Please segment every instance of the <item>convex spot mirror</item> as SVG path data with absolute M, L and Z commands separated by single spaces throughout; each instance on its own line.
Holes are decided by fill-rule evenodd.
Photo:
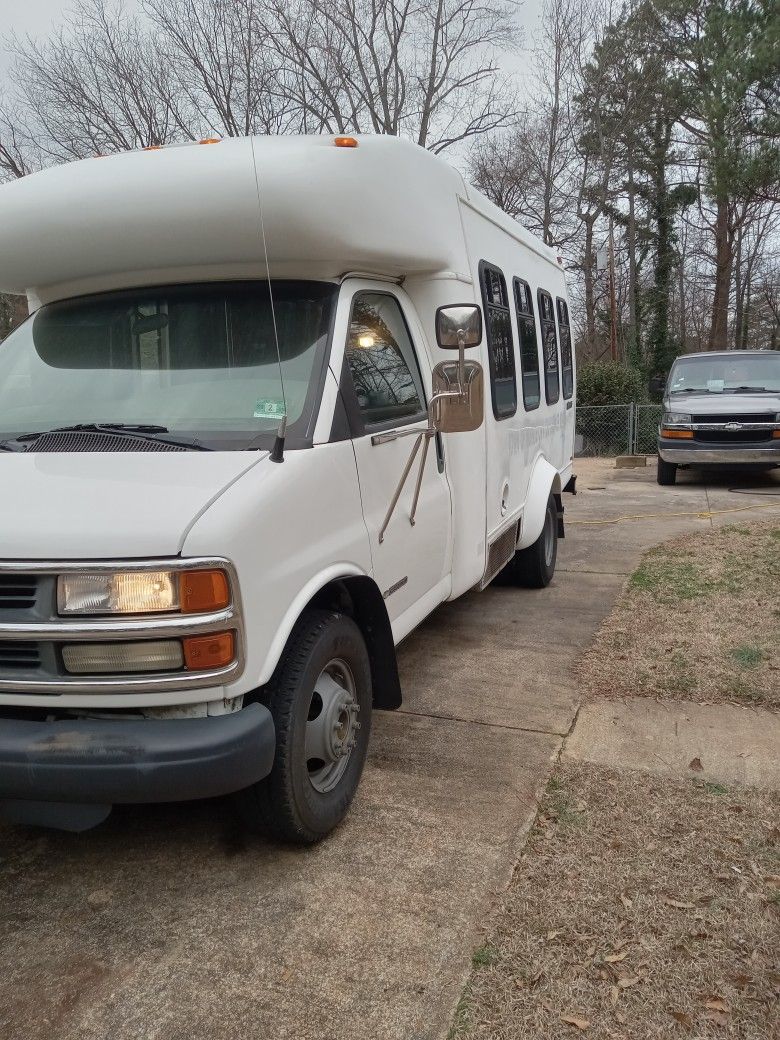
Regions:
M 436 336 L 439 347 L 445 349 L 454 349 L 475 347 L 479 345 L 482 339 L 482 312 L 478 306 L 471 304 L 451 305 L 439 307 L 436 313 Z
M 446 433 L 471 432 L 482 426 L 484 415 L 484 378 L 482 366 L 476 361 L 465 361 L 462 365 L 457 361 L 445 361 L 436 365 L 432 373 L 433 407 L 434 412 L 433 421 L 437 432 Z M 437 394 L 447 395 L 436 399 Z

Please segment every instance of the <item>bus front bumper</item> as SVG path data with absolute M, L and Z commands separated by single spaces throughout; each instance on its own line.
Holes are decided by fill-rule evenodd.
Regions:
M 17 822 L 36 822 L 78 830 L 84 827 L 57 823 L 59 806 L 61 819 L 90 819 L 88 827 L 106 817 L 113 804 L 179 801 L 219 796 L 238 791 L 265 777 L 271 771 L 275 749 L 275 730 L 269 710 L 254 703 L 232 714 L 188 719 L 62 719 L 42 722 L 23 719 L 0 719 L 0 815 Z M 68 808 L 84 811 L 69 815 Z

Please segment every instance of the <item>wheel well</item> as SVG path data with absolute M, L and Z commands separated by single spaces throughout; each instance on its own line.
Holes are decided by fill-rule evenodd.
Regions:
M 335 610 L 351 617 L 361 630 L 368 650 L 371 666 L 374 707 L 389 710 L 397 709 L 403 701 L 392 630 L 384 601 L 375 582 L 369 577 L 357 576 L 343 578 L 330 582 L 317 592 L 307 606 Z

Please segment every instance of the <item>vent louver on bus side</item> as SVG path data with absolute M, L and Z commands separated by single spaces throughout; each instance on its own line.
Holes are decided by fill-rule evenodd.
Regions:
M 26 452 L 156 452 L 187 451 L 186 447 L 143 438 L 105 433 L 93 433 L 88 431 L 49 432 L 41 435 L 26 448 Z
M 518 531 L 516 522 L 495 539 L 488 548 L 487 564 L 484 575 L 479 588 L 484 589 L 511 559 L 515 551 Z

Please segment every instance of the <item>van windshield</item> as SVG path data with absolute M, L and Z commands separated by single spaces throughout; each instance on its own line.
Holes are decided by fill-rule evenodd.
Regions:
M 269 446 L 285 411 L 288 417 L 288 445 L 305 441 L 325 362 L 328 335 L 337 289 L 331 282 L 273 281 L 271 298 L 267 282 L 178 286 L 117 292 L 46 305 L 0 344 L 0 440 L 78 424 L 153 425 L 219 450 Z
M 675 362 L 670 376 L 669 393 L 697 391 L 713 393 L 744 392 L 780 392 L 780 352 L 768 352 L 761 354 L 747 354 L 736 351 L 727 356 L 721 355 L 681 358 Z

